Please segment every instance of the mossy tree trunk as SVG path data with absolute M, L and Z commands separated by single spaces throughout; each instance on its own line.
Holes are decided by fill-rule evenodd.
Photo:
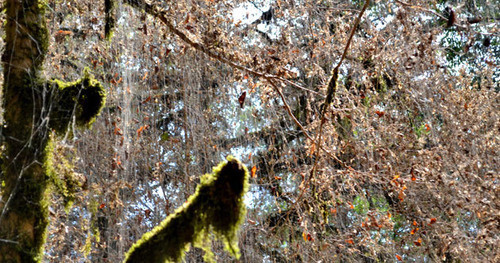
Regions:
M 5 49 L 2 59 L 4 70 L 3 103 L 5 124 L 3 130 L 4 143 L 5 148 L 2 154 L 2 171 L 0 189 L 1 194 L 0 205 L 0 262 L 41 262 L 43 255 L 43 250 L 48 222 L 48 202 L 50 185 L 52 181 L 49 167 L 51 155 L 50 133 L 54 130 L 59 133 L 65 132 L 74 115 L 78 125 L 85 125 L 91 122 L 103 106 L 105 97 L 102 86 L 91 78 L 87 72 L 82 80 L 72 83 L 64 83 L 57 81 L 46 81 L 41 76 L 43 62 L 48 48 L 48 34 L 45 15 L 46 2 L 39 0 L 6 0 Z

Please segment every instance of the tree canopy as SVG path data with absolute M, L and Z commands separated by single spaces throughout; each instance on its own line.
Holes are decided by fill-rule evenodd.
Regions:
M 208 227 L 192 249 L 169 259 L 200 262 L 207 253 L 218 262 L 226 262 L 238 255 L 230 250 L 238 247 L 241 262 L 396 262 L 400 261 L 451 262 L 499 262 L 499 198 L 500 82 L 499 7 L 495 0 L 374 1 L 244 0 L 225 1 L 213 0 L 170 1 L 147 0 L 66 0 L 62 1 L 6 0 L 1 14 L 2 86 L 0 217 L 0 253 L 13 247 L 37 261 L 56 262 L 122 262 L 135 242 L 157 226 L 173 220 L 201 190 L 213 168 L 231 154 L 248 168 L 248 190 L 244 196 L 246 215 L 236 237 L 226 240 L 213 228 Z M 39 237 L 35 251 L 24 251 L 19 232 L 9 231 L 15 227 Z M 22 224 L 13 219 L 28 215 Z M 217 205 L 209 202 L 199 206 Z

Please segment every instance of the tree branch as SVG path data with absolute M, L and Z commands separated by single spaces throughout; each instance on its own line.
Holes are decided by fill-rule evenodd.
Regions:
M 362 17 L 370 2 L 370 0 L 366 0 L 365 3 L 355 21 L 346 44 L 342 55 L 340 60 L 336 66 L 332 71 L 331 76 L 327 85 L 328 89 L 326 98 L 321 111 L 321 119 L 318 136 L 317 143 L 318 148 L 316 152 L 316 158 L 307 183 L 314 177 L 322 148 L 321 144 L 322 138 L 322 134 L 323 126 L 326 121 L 326 110 L 329 106 L 333 100 L 337 88 L 338 72 L 341 65 L 346 56 L 351 42 L 354 34 L 359 24 Z M 330 154 L 336 160 L 340 163 L 345 166 L 344 163 L 335 156 Z
M 306 88 L 298 84 L 291 81 L 275 75 L 256 71 L 250 68 L 243 66 L 224 57 L 220 54 L 214 52 L 205 46 L 193 41 L 188 37 L 181 31 L 174 26 L 167 17 L 165 12 L 157 9 L 158 8 L 147 3 L 142 0 L 124 0 L 124 2 L 130 5 L 130 6 L 144 10 L 147 13 L 161 20 L 167 27 L 170 31 L 176 35 L 183 41 L 188 44 L 192 47 L 204 53 L 210 57 L 214 59 L 230 66 L 237 69 L 265 79 L 274 79 L 288 84 L 296 88 L 304 90 L 322 96 L 319 92 L 312 90 Z
M 321 95 L 320 93 L 306 88 L 291 81 L 277 76 L 276 75 L 259 72 L 244 66 L 238 64 L 207 48 L 199 43 L 195 42 L 190 39 L 181 31 L 176 28 L 168 19 L 165 12 L 157 9 L 158 8 L 147 3 L 142 0 L 124 0 L 125 3 L 133 7 L 138 8 L 159 19 L 166 25 L 169 30 L 190 46 L 204 53 L 208 56 L 232 67 L 237 69 L 267 80 L 279 95 L 283 102 L 286 110 L 296 125 L 298 126 L 308 139 L 314 142 L 315 141 L 293 114 L 282 92 L 275 84 L 274 80 L 278 80 L 284 83 L 286 83 L 294 87 L 316 94 Z M 325 149 L 324 150 L 327 154 L 336 160 L 342 163 L 339 159 Z M 345 57 L 345 54 L 342 55 L 342 61 Z
M 410 4 L 402 1 L 396 0 L 395 2 L 409 8 L 421 10 L 425 12 L 430 13 L 446 21 L 450 20 L 449 19 L 443 15 L 433 10 L 428 9 L 420 6 Z M 492 33 L 488 33 L 477 31 L 472 29 L 468 26 L 464 26 L 460 25 L 455 22 L 451 25 L 453 25 L 457 28 L 465 31 L 469 30 L 475 33 L 483 35 L 497 35 L 499 34 Z

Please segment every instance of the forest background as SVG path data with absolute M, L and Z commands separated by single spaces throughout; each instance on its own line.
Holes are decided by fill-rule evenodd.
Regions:
M 63 132 L 53 127 L 53 166 L 62 182 L 71 177 L 72 187 L 57 185 L 50 197 L 48 232 L 43 254 L 46 262 L 120 262 L 134 242 L 184 203 L 194 191 L 201 175 L 207 173 L 228 155 L 233 155 L 246 164 L 251 174 L 249 191 L 245 197 L 248 213 L 239 233 L 240 262 L 387 262 L 405 261 L 428 262 L 498 262 L 500 218 L 499 179 L 499 122 L 500 60 L 499 30 L 500 8 L 497 1 L 483 0 L 449 1 L 371 1 L 365 10 L 365 1 L 259 1 L 219 1 L 215 0 L 159 1 L 60 0 L 43 2 L 49 42 L 41 70 L 45 78 L 71 82 L 91 73 L 106 91 L 106 103 L 90 129 L 78 129 L 76 117 Z M 232 261 L 218 241 L 212 245 L 218 262 Z M 192 248 L 186 255 L 186 262 L 202 261 L 203 251 Z M 9 186 L 2 183 L 1 222 L 9 209 L 5 193 Z M 10 50 L 4 39 L 0 44 L 4 55 L 2 83 L 8 83 L 5 51 Z M 18 241 L 1 237 L 2 246 Z M 9 122 L 1 127 L 10 137 Z M 3 10 L 17 0 L 5 0 Z M 6 12 L 2 12 L 2 25 L 8 20 Z M 3 110 L 7 115 L 9 101 L 5 101 Z M 2 136 L 2 145 L 11 138 Z M 27 162 L 20 171 L 32 167 Z M 37 130 L 35 122 L 27 124 Z

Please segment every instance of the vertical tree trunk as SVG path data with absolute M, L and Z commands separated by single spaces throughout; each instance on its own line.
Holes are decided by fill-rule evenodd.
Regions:
M 44 13 L 44 2 L 33 0 L 6 0 L 6 31 L 5 40 L 6 46 L 2 59 L 4 66 L 4 108 L 6 125 L 3 130 L 6 147 L 3 158 L 2 193 L 0 207 L 0 262 L 36 262 L 41 260 L 48 219 L 47 186 L 48 179 L 43 170 L 43 163 L 46 155 L 45 150 L 48 140 L 48 131 L 43 106 L 44 102 L 43 85 L 40 85 L 39 76 L 44 57 L 47 50 L 48 37 Z
M 2 170 L 0 185 L 1 196 L 0 203 L 0 262 L 41 262 L 48 221 L 49 186 L 51 182 L 58 180 L 56 172 L 51 166 L 52 146 L 49 135 L 53 130 L 60 134 L 66 132 L 71 120 L 75 117 L 76 125 L 85 126 L 91 123 L 99 113 L 105 101 L 105 93 L 102 85 L 93 79 L 89 72 L 85 71 L 82 79 L 71 83 L 65 83 L 56 80 L 48 81 L 41 77 L 42 65 L 48 48 L 48 33 L 45 17 L 46 2 L 41 0 L 6 0 L 5 50 L 2 59 L 4 70 L 3 103 L 5 124 L 3 132 L 5 150 L 2 154 Z

